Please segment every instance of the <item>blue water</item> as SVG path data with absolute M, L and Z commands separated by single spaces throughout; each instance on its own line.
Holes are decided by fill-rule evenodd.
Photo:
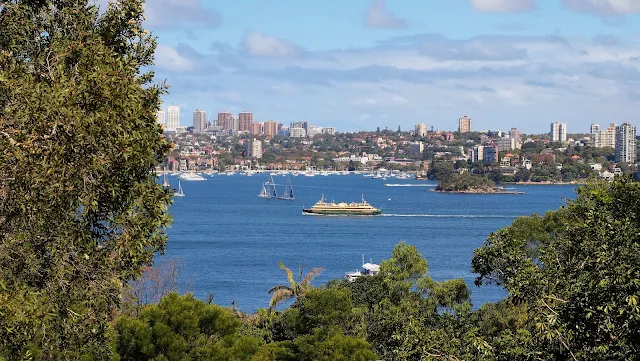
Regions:
M 286 283 L 285 275 L 278 267 L 278 261 L 282 261 L 297 274 L 302 265 L 306 271 L 317 266 L 325 269 L 313 284 L 318 285 L 343 276 L 345 272 L 357 270 L 362 261 L 362 255 L 376 263 L 389 257 L 394 246 L 401 240 L 416 246 L 429 263 L 429 273 L 436 281 L 462 277 L 470 285 L 474 306 L 496 301 L 507 295 L 500 287 L 473 286 L 474 275 L 469 270 L 474 248 L 480 247 L 491 232 L 511 224 L 515 217 L 554 210 L 575 195 L 573 186 L 513 186 L 514 190 L 524 191 L 525 195 L 466 195 L 429 192 L 435 182 L 389 179 L 385 181 L 366 178 L 359 175 L 339 176 L 291 177 L 296 197 L 295 201 L 262 199 L 257 196 L 268 175 L 258 174 L 252 176 L 228 175 L 205 176 L 205 182 L 181 182 L 186 197 L 176 199 L 170 210 L 174 221 L 168 232 L 169 237 L 166 254 L 158 259 L 178 259 L 184 264 L 180 280 L 200 299 L 213 292 L 214 302 L 229 307 L 234 300 L 238 308 L 246 312 L 268 307 L 270 286 Z M 326 217 L 302 215 L 303 206 L 312 206 L 323 193 L 328 201 L 360 201 L 362 193 L 369 203 L 384 210 L 384 217 Z M 423 185 L 408 187 L 386 187 L 385 183 Z M 285 176 L 276 176 L 276 182 L 284 184 Z M 172 184 L 177 184 L 177 178 L 170 177 Z

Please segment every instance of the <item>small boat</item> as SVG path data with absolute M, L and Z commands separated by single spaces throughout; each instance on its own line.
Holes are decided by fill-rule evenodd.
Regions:
M 188 173 L 183 173 L 179 175 L 179 179 L 190 181 L 202 181 L 207 180 L 203 177 L 195 173 L 191 173 L 187 172 Z
M 382 210 L 374 207 L 365 201 L 363 196 L 361 203 L 352 202 L 348 203 L 342 202 L 338 203 L 332 202 L 325 202 L 323 194 L 321 198 L 312 208 L 303 208 L 303 214 L 322 215 L 337 215 L 360 216 L 369 216 L 382 214 Z
M 294 194 L 292 185 L 289 177 L 287 177 L 283 194 L 279 195 L 277 191 L 276 184 L 273 179 L 273 175 L 271 174 L 267 182 L 263 183 L 261 192 L 258 196 L 261 198 L 271 199 L 288 200 L 294 200 Z
M 174 193 L 174 197 L 184 197 L 185 195 L 181 186 L 181 184 L 179 180 L 178 183 L 178 190 Z
M 163 173 L 163 180 L 162 187 L 166 189 L 169 189 L 171 185 L 169 181 L 167 175 L 167 173 L 166 166 Z
M 294 200 L 294 194 L 293 189 L 290 178 L 288 175 L 285 184 L 285 188 L 284 192 L 282 196 L 278 196 L 275 198 L 282 200 Z
M 365 276 L 374 276 L 378 274 L 380 270 L 380 265 L 371 263 L 364 263 L 364 254 L 363 256 L 363 264 L 360 270 L 353 272 L 349 272 L 345 273 L 345 278 L 350 282 L 354 282 L 359 278 Z

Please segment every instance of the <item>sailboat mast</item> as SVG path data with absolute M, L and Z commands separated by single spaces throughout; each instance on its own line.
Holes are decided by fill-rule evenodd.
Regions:
M 277 194 L 276 185 L 273 179 L 273 177 L 274 176 L 270 175 L 270 181 L 272 186 L 273 192 L 273 197 L 277 197 Z

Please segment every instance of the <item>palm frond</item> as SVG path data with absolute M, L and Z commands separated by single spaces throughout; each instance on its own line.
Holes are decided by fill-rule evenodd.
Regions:
M 285 301 L 294 297 L 294 293 L 289 290 L 285 289 L 281 289 L 276 291 L 275 291 L 272 296 L 270 301 L 269 308 L 272 309 L 276 307 L 279 304 Z
M 316 277 L 321 274 L 322 270 L 323 272 L 325 270 L 322 268 L 314 268 L 305 276 L 301 283 L 301 285 L 306 286 Z
M 279 290 L 287 290 L 292 293 L 294 293 L 294 290 L 290 287 L 287 285 L 278 285 L 269 289 L 268 294 L 274 293 L 275 292 Z
M 296 284 L 293 273 L 292 272 L 289 268 L 286 267 L 282 261 L 279 261 L 279 267 L 286 273 L 288 282 L 290 286 L 292 289 L 294 288 Z

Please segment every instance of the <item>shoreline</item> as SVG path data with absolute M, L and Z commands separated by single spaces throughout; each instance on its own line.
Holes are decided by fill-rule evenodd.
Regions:
M 528 181 L 524 182 L 520 181 L 522 182 L 503 182 L 504 184 L 515 185 L 583 185 L 588 183 L 587 181 L 583 181 L 581 182 L 577 181 L 567 182 L 545 181 L 541 182 Z
M 473 190 L 455 191 L 449 191 L 437 190 L 433 189 L 428 191 L 441 193 L 456 194 L 488 194 L 486 195 L 492 194 L 515 195 L 525 194 L 524 192 L 520 191 L 488 191 L 490 192 L 484 191 Z

